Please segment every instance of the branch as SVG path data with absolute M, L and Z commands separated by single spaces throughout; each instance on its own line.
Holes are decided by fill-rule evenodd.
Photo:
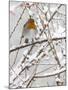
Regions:
M 33 45 L 38 44 L 49 41 L 46 39 L 44 40 L 35 42 L 30 44 L 24 45 L 20 45 L 16 47 L 10 48 L 10 52 L 9 50 L 10 53 L 19 49 L 27 47 Z M 57 40 L 66 39 L 66 37 L 62 37 L 58 38 L 52 38 L 53 41 Z
M 43 78 L 47 77 L 54 76 L 58 74 L 62 73 L 66 71 L 66 68 L 61 68 L 63 69 L 57 70 L 55 71 L 50 73 L 46 73 L 46 74 L 42 76 L 40 74 L 38 77 L 36 74 L 34 78 Z
M 12 80 L 15 81 L 18 78 L 20 74 L 21 75 L 21 73 L 28 67 L 33 66 L 30 64 L 33 60 L 35 60 L 35 57 L 37 57 L 37 60 L 36 61 L 39 60 L 45 54 L 43 52 L 37 57 L 38 54 L 43 49 L 43 46 L 39 48 L 39 50 L 37 50 L 37 53 L 36 53 L 34 58 L 33 57 L 31 61 L 29 60 L 30 62 L 29 63 L 25 63 L 24 67 L 22 64 L 23 67 L 21 71 L 19 70 L 18 75 Z M 16 70 L 17 70 L 17 67 L 19 67 L 20 65 L 17 65 Z M 34 55 L 34 54 L 33 54 Z M 29 58 L 30 59 L 30 58 Z M 21 61 L 21 60 L 20 60 Z M 18 68 L 19 69 L 19 68 Z
M 63 4 L 60 4 L 52 15 L 48 21 L 48 25 L 50 23 L 54 16 L 57 12 L 58 10 Z M 45 27 L 44 27 L 42 32 L 41 30 L 40 37 L 44 31 L 44 29 L 46 29 L 46 27 Z
M 34 78 L 34 77 L 36 74 L 37 69 L 38 65 L 36 64 L 35 68 L 32 74 L 29 79 L 28 84 L 27 82 L 26 88 L 28 88 L 30 84 Z M 39 56 L 38 61 L 39 64 L 41 60 Z M 41 54 L 41 56 L 42 56 L 42 55 Z
M 20 72 L 18 73 L 17 74 L 13 79 L 12 78 L 13 84 L 18 77 L 19 79 L 21 74 L 26 68 L 30 68 L 34 63 L 32 61 L 35 60 L 36 62 L 35 63 L 40 63 L 38 62 L 40 61 L 42 57 L 44 57 L 45 52 L 43 53 L 44 52 L 40 53 L 39 57 L 38 55 L 38 54 L 43 48 L 43 46 L 41 46 L 38 51 L 37 50 L 36 56 L 38 56 L 36 59 L 32 59 L 30 62 L 26 63 L 25 64 L 22 69 L 22 70 L 17 70 L 17 67 L 16 69 L 17 73 L 18 71 Z M 23 83 L 24 85 L 27 81 L 29 83 L 31 80 L 30 79 L 32 75 L 33 78 L 34 74 L 33 74 L 25 81 Z M 34 72 L 35 74 L 36 72 L 36 68 L 37 68 L 39 64 L 38 65 L 36 64 L 36 66 Z M 18 69 L 19 69 L 19 66 L 21 65 L 17 65 Z M 26 85 L 27 86 L 30 84 Z M 15 71 L 15 73 L 16 73 L 16 72 Z
M 49 22 L 53 19 L 54 15 L 58 12 L 56 11 L 64 4 L 60 4 L 57 9 L 53 14 L 49 20 L 47 21 Z
M 21 19 L 24 12 L 26 8 L 27 7 L 25 7 L 20 16 L 12 32 L 11 31 L 11 35 L 8 37 L 12 38 L 11 37 L 19 23 L 19 22 Z
M 47 33 L 43 31 L 45 30 L 44 29 L 46 29 L 46 27 L 44 27 L 43 21 L 42 23 L 43 29 L 40 34 L 39 36 L 41 36 L 43 32 L 44 32 L 45 34 L 47 38 L 49 44 L 51 48 L 55 49 L 51 51 L 53 52 L 56 62 L 57 60 L 57 64 L 58 64 L 60 68 L 61 66 L 61 65 L 58 58 L 55 48 L 53 44 L 53 42 L 52 37 L 48 26 L 48 31 L 49 35 L 47 35 Z M 53 18 L 55 14 L 56 14 L 58 10 L 62 5 L 63 4 L 60 4 L 52 15 L 49 20 L 47 20 L 49 24 L 50 22 Z M 40 16 L 39 16 L 41 20 L 42 21 L 42 20 Z M 49 40 L 49 38 L 50 38 L 50 39 Z M 51 45 L 51 43 L 52 43 L 52 44 Z

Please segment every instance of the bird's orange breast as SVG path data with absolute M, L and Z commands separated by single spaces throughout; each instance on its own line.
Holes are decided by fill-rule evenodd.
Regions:
M 30 22 L 29 24 L 28 22 L 27 28 L 30 29 L 34 29 L 32 30 L 36 29 L 36 26 L 34 22 Z
M 25 25 L 24 27 L 27 29 L 32 30 L 30 29 L 35 30 L 36 28 L 36 27 L 35 23 L 33 19 L 29 19 Z

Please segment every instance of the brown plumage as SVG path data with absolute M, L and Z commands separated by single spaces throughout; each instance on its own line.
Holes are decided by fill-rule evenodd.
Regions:
M 25 22 L 24 29 L 32 30 L 30 29 L 35 30 L 36 28 L 36 27 L 34 19 L 29 19 L 26 23 Z

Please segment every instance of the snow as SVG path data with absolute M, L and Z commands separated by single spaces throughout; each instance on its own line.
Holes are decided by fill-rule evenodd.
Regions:
M 58 9 L 56 7 L 52 7 L 51 6 L 50 11 L 53 12 Z
M 15 15 L 15 11 L 18 6 L 20 6 L 21 2 L 12 4 L 10 2 L 10 12 Z
M 14 48 L 18 46 L 14 45 L 11 47 L 10 46 L 10 50 L 16 49 Z
M 61 64 L 61 66 L 65 66 L 66 62 L 66 60 L 64 59 L 62 59 Z
M 24 49 L 23 55 L 27 55 L 28 51 L 28 49 L 26 49 L 25 51 Z
M 43 11 L 44 13 L 48 11 L 48 7 L 46 6 L 45 5 Z
M 52 72 L 48 73 L 45 73 L 43 76 L 39 75 L 38 76 L 36 75 L 35 77 L 47 77 L 56 75 L 65 71 L 66 71 L 66 68 L 61 68 L 63 69 L 56 70 Z
M 59 50 L 57 53 L 57 57 L 58 56 L 61 61 L 63 56 L 62 54 Z
M 45 77 L 44 79 L 46 79 L 47 79 L 47 82 L 46 80 L 43 80 L 45 81 L 41 84 L 45 83 L 47 83 L 48 78 L 47 77 L 49 77 L 50 79 L 49 83 L 53 82 L 52 85 L 56 85 L 54 84 L 55 82 L 55 77 L 54 79 L 53 77 L 54 81 L 51 80 L 51 77 L 50 76 L 54 76 L 54 78 L 56 74 L 56 77 L 59 73 L 63 73 L 63 76 L 61 75 L 61 79 L 57 77 L 56 80 L 57 81 L 61 82 L 63 78 L 62 77 L 66 77 L 64 75 L 65 70 L 66 72 L 65 64 L 66 64 L 65 60 L 65 56 L 62 55 L 65 54 L 65 44 L 63 40 L 61 40 L 60 44 L 56 39 L 54 43 L 53 41 L 54 46 L 56 47 L 55 49 L 61 65 L 61 68 L 56 63 L 56 59 L 55 61 L 54 56 L 52 53 L 52 51 L 50 52 L 47 51 L 51 49 L 50 46 L 47 41 L 43 43 L 37 44 L 33 46 L 32 50 L 28 53 L 31 47 L 32 46 L 27 47 L 23 47 L 22 49 L 20 48 L 19 53 L 17 56 L 18 61 L 19 61 L 15 66 L 10 69 L 11 76 L 10 77 L 10 83 L 11 83 L 15 84 L 15 86 L 12 86 L 11 84 L 11 88 L 16 87 L 20 87 L 18 86 L 25 87 L 26 87 L 27 83 L 30 81 L 31 77 L 35 74 L 36 70 L 34 73 L 34 66 L 38 64 L 39 64 L 38 68 L 39 68 L 38 70 L 42 69 L 41 70 L 41 71 L 45 68 L 46 68 L 53 64 L 56 64 L 56 66 L 55 69 L 52 68 L 53 71 L 50 71 L 52 69 L 47 69 L 49 70 L 44 72 L 44 73 L 45 74 L 41 73 L 41 75 L 35 75 L 35 77 L 41 77 Z M 56 15 L 53 17 L 57 19 L 59 18 L 60 20 L 60 23 L 58 19 L 58 21 L 58 25 L 57 22 L 57 21 L 53 20 L 54 31 L 53 32 L 52 28 L 53 30 L 52 23 L 48 23 L 46 20 L 46 16 L 39 10 L 37 8 L 37 11 L 35 6 L 35 5 L 30 8 L 28 6 L 26 2 L 25 3 L 21 2 L 23 3 L 18 3 L 18 6 L 17 4 L 15 5 L 10 6 L 10 11 L 14 12 L 17 15 L 15 16 L 18 20 L 18 14 L 20 15 L 19 11 L 20 9 L 22 10 L 25 5 L 26 5 L 26 9 L 27 8 L 24 13 L 21 20 L 20 21 L 20 22 L 17 27 L 15 32 L 17 32 L 19 29 L 22 33 L 20 26 L 23 27 L 24 23 L 24 22 L 28 21 L 29 15 L 33 16 L 31 17 L 37 22 L 35 22 L 37 26 L 37 30 L 25 30 L 23 29 L 24 40 L 22 37 L 22 42 L 19 46 L 18 43 L 14 45 L 14 42 L 18 42 L 19 39 L 20 41 L 20 36 L 19 36 L 21 33 L 20 34 L 16 33 L 12 33 L 15 35 L 12 35 L 12 40 L 13 40 L 15 41 L 11 42 L 12 47 L 10 47 L 10 51 L 13 50 L 22 46 L 24 46 L 28 44 L 24 43 L 24 41 L 27 37 L 29 40 L 28 45 L 32 43 L 32 39 L 33 39 L 35 43 L 36 40 L 34 39 L 37 38 L 37 41 L 45 40 L 47 40 L 45 33 L 43 32 L 41 36 L 40 35 L 40 34 L 43 29 L 42 23 L 43 22 L 43 24 L 48 24 L 50 27 L 50 33 L 52 34 L 52 38 L 60 38 L 65 37 L 65 26 L 64 28 L 61 24 L 62 20 L 61 21 L 62 16 L 61 18 L 58 14 L 58 18 Z M 48 9 L 48 7 L 49 9 L 48 4 L 41 4 L 39 3 L 40 8 L 45 14 L 47 11 L 47 17 L 48 21 L 50 19 L 52 14 L 53 14 L 55 10 L 58 11 L 57 9 L 57 5 L 55 4 L 49 4 L 53 6 L 50 6 L 51 14 L 51 16 Z M 36 82 L 38 87 L 39 86 L 41 85 L 38 84 L 38 80 L 37 78 L 35 82 L 33 80 L 34 87 L 36 86 L 35 83 Z M 49 39 L 50 35 L 48 32 L 48 27 L 45 31 Z M 11 57 L 14 57 L 14 56 L 10 54 L 10 61 L 12 61 L 12 58 Z M 23 76 L 24 73 L 25 75 L 25 68 L 26 69 L 27 69 L 26 72 L 28 74 Z M 13 83 L 13 79 L 17 76 L 18 78 L 17 77 L 14 83 Z M 22 64 L 22 62 L 24 58 L 25 57 L 27 58 L 25 60 Z M 65 17 L 63 17 L 63 20 L 65 23 Z M 11 24 L 12 23 L 15 21 L 11 20 Z M 31 5 L 34 3 L 29 3 L 29 5 Z M 21 75 L 18 74 L 22 71 L 22 73 L 21 74 Z M 26 4 L 24 5 L 22 5 L 22 7 L 19 5 L 24 4 Z M 18 7 L 21 7 L 17 9 L 16 7 L 20 6 Z M 63 52 L 62 54 L 61 47 L 63 51 Z M 12 17 L 12 13 L 11 15 L 10 19 Z M 45 65 L 40 64 L 42 63 L 45 64 Z M 24 82 L 26 81 L 26 83 L 22 83 Z M 22 51 L 21 53 L 20 50 L 22 50 Z M 42 78 L 41 79 L 39 78 L 41 82 L 41 80 Z M 61 11 L 60 9 L 59 13 Z M 42 21 L 41 23 L 41 18 L 42 20 Z M 13 52 L 14 51 L 10 52 L 13 53 Z M 39 60 L 40 62 L 40 63 L 38 62 Z M 46 65 L 47 63 L 49 65 Z M 40 82 L 39 82 L 40 84 L 42 83 Z M 43 67 L 44 68 L 42 68 L 40 67 Z M 44 85 L 47 86 L 46 84 Z M 33 9 L 35 8 L 35 10 Z M 57 42 L 58 44 L 56 44 Z M 37 45 L 37 47 L 35 46 Z M 47 58 L 47 62 L 46 60 Z M 26 68 L 28 67 L 28 69 Z M 23 72 L 22 69 L 23 70 L 24 70 Z M 12 24 L 11 25 L 12 27 Z M 42 57 L 43 56 L 45 57 Z M 21 58 L 18 58 L 19 57 Z M 28 79 L 28 82 L 27 81 Z
M 44 33 L 42 33 L 44 34 L 40 36 L 40 40 L 42 40 L 46 39 L 46 37 Z
M 39 19 L 38 21 L 37 19 L 37 23 L 40 29 L 43 29 L 42 25 Z
M 10 7 L 10 12 L 13 12 L 14 13 L 16 6 L 15 5 Z
M 58 30 L 57 28 L 55 28 L 55 32 L 54 32 L 52 37 L 65 37 L 65 31 L 64 33 L 65 29 L 60 26 L 59 26 Z
M 61 79 L 57 77 L 56 80 L 56 82 L 61 82 Z
M 25 78 L 23 78 L 23 80 L 24 82 L 29 79 L 29 75 Z
M 60 25 L 57 31 L 56 29 L 56 33 L 63 33 L 65 30 L 65 28 L 62 28 Z
M 28 9 L 29 15 L 33 15 L 33 13 L 30 9 L 29 11 Z

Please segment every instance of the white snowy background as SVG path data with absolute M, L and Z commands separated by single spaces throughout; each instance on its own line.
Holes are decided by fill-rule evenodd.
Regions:
M 54 86 L 60 86 L 66 85 L 66 46 L 65 48 L 66 40 L 66 6 L 64 5 L 59 4 L 39 3 L 35 3 L 29 2 L 31 3 L 26 2 L 16 2 L 12 1 L 14 2 L 10 2 L 10 67 L 9 65 L 10 71 L 10 82 L 9 87 L 12 88 L 18 88 L 37 87 Z M 28 32 L 28 34 L 25 33 L 24 36 L 24 38 L 21 38 L 22 33 L 24 32 L 23 30 L 23 26 L 27 21 L 29 18 L 29 16 L 30 14 L 35 21 L 37 26 L 37 30 L 36 31 L 32 31 Z M 25 43 L 25 39 L 28 38 L 29 40 L 29 42 L 27 43 Z M 43 26 L 46 24 L 48 24 L 48 27 L 46 28 Z M 44 32 L 41 34 L 42 30 Z M 57 7 L 61 6 L 60 7 L 60 8 Z M 55 15 L 52 14 L 56 13 L 55 14 Z M 34 43 L 36 44 L 31 44 Z M 28 3 L 28 5 L 26 4 Z M 29 7 L 30 5 L 30 9 Z M 39 42 L 41 43 L 38 43 Z

